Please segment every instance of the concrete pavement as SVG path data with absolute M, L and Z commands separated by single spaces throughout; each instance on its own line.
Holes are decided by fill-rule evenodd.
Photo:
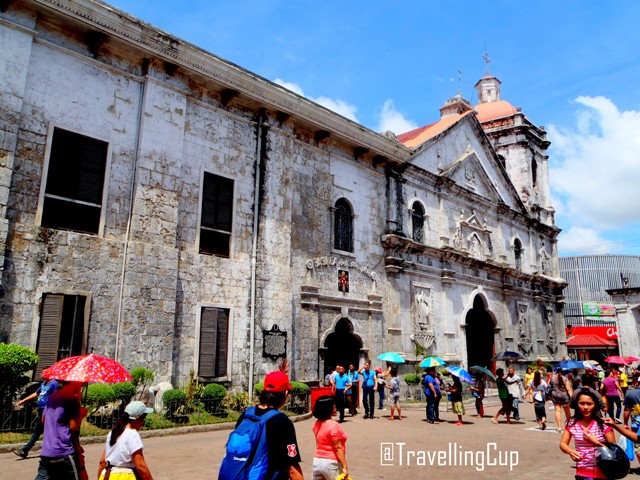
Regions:
M 455 416 L 450 412 L 442 412 L 443 424 L 433 425 L 426 423 L 424 408 L 403 408 L 403 420 L 388 421 L 389 412 L 377 410 L 378 418 L 365 420 L 360 416 L 347 419 L 342 425 L 348 436 L 347 455 L 351 476 L 356 480 L 369 479 L 405 479 L 441 477 L 448 480 L 489 479 L 530 479 L 551 478 L 561 480 L 574 478 L 573 462 L 558 449 L 560 434 L 550 428 L 545 431 L 537 431 L 532 404 L 521 404 L 522 421 L 507 425 L 502 416 L 500 425 L 493 425 L 490 418 L 479 419 L 471 416 L 475 412 L 468 408 L 464 426 L 454 426 Z M 216 478 L 229 430 L 144 439 L 145 456 L 155 479 L 177 479 L 200 480 Z M 23 460 L 10 453 L 2 453 L 0 457 L 0 479 L 30 480 L 35 477 L 38 460 L 36 456 Z M 314 418 L 296 423 L 305 477 L 311 479 L 311 464 L 316 442 L 311 431 Z M 87 463 L 90 479 L 97 478 L 98 461 L 103 449 L 101 444 L 85 445 Z M 494 414 L 498 406 L 489 406 L 486 413 Z M 553 411 L 548 411 L 551 421 L 549 426 L 553 428 Z

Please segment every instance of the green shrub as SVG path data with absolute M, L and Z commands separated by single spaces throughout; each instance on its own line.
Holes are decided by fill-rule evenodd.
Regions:
M 163 402 L 166 412 L 167 417 L 171 417 L 184 411 L 187 401 L 187 396 L 182 390 L 178 389 L 171 389 L 173 390 L 168 390 L 164 393 L 162 398 Z
M 227 390 L 224 386 L 219 384 L 212 383 L 205 386 L 202 394 L 202 398 L 209 399 L 222 399 L 227 395 Z
M 111 402 L 115 401 L 116 395 L 112 386 L 105 384 L 98 383 L 89 385 L 87 391 L 86 398 L 87 403 L 95 407 L 99 407 Z
M 415 374 L 406 374 L 404 377 L 404 381 L 409 385 L 416 385 L 420 384 L 420 376 Z
M 172 428 L 176 426 L 174 423 L 158 413 L 152 413 L 147 415 L 145 421 L 144 428 L 148 430 Z
M 128 404 L 136 393 L 136 388 L 133 383 L 129 382 L 121 382 L 113 385 L 113 390 L 115 395 L 115 399 L 121 401 L 123 405 Z
M 262 392 L 264 388 L 264 384 L 265 383 L 261 382 L 254 385 L 254 389 L 255 395 L 259 396 Z
M 25 373 L 34 369 L 38 362 L 38 356 L 33 350 L 16 344 L 8 344 L 0 343 L 0 406 L 7 408 L 11 405 L 17 394 L 22 389 L 28 384 L 30 380 Z
M 293 381 L 291 381 L 292 389 L 292 393 L 297 394 L 306 394 L 310 393 L 310 388 L 307 384 L 299 382 Z

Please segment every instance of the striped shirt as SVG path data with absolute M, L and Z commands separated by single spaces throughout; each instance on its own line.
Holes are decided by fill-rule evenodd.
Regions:
M 575 449 L 581 454 L 581 458 L 576 464 L 576 475 L 590 478 L 603 479 L 607 478 L 596 465 L 596 456 L 597 446 L 590 441 L 584 438 L 583 427 L 577 422 L 567 426 L 566 430 L 573 436 L 575 444 Z M 607 425 L 600 427 L 594 419 L 587 429 L 590 435 L 593 435 L 599 442 L 605 443 L 605 435 L 613 429 Z

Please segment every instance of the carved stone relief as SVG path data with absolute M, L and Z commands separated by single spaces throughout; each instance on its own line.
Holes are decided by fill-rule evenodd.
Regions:
M 539 252 L 540 260 L 540 265 L 541 271 L 543 275 L 551 275 L 550 262 L 550 257 L 546 250 L 545 246 L 543 241 L 541 248 Z
M 412 296 L 413 300 L 411 309 L 413 336 L 414 341 L 425 349 L 429 349 L 435 340 L 434 323 L 432 307 L 433 307 L 433 290 L 431 285 L 413 282 L 412 285 Z
M 549 307 L 544 307 L 543 313 L 544 317 L 545 328 L 547 337 L 547 348 L 549 352 L 552 356 L 556 355 L 558 351 L 558 342 L 555 334 L 553 313 L 553 309 Z
M 360 294 L 369 292 L 375 289 L 377 277 L 377 273 L 373 271 L 367 266 L 350 259 L 330 256 L 326 256 L 317 258 L 306 260 L 307 276 L 313 278 L 318 284 L 325 285 L 331 290 L 335 290 L 336 278 L 338 278 L 338 271 L 341 270 L 348 273 L 349 283 L 349 291 Z
M 518 324 L 518 347 L 521 353 L 526 356 L 533 350 L 533 343 L 531 339 L 530 323 L 528 317 L 528 307 L 526 304 L 518 302 L 517 304 Z

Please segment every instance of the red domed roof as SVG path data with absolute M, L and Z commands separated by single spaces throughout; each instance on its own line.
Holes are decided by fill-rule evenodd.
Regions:
M 500 101 L 481 103 L 475 106 L 474 109 L 476 111 L 478 120 L 482 123 L 492 120 L 512 115 L 519 111 L 507 101 L 500 100 Z

